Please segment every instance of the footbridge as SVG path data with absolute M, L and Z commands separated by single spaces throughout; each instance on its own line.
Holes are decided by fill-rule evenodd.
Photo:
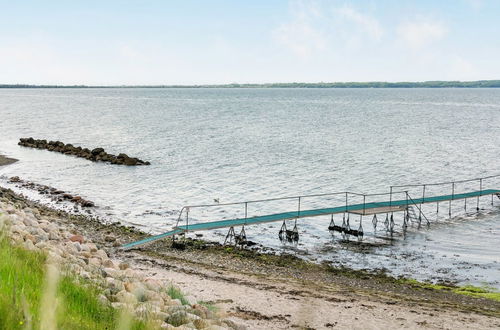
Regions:
M 331 221 L 327 229 L 362 238 L 364 234 L 362 225 L 364 216 L 373 216 L 372 223 L 375 229 L 379 220 L 376 215 L 385 214 L 384 224 L 387 231 L 393 232 L 395 223 L 394 213 L 403 212 L 402 227 L 405 231 L 410 221 L 425 222 L 428 226 L 431 222 L 422 210 L 422 205 L 433 203 L 437 205 L 436 212 L 439 212 L 439 204 L 446 203 L 451 217 L 453 201 L 462 200 L 466 210 L 468 201 L 473 200 L 473 208 L 480 209 L 480 197 L 491 196 L 491 205 L 495 196 L 500 197 L 500 190 L 492 188 L 493 184 L 497 188 L 500 175 L 484 177 L 466 180 L 421 184 L 398 185 L 390 186 L 389 191 L 385 193 L 367 194 L 346 191 L 341 192 L 274 198 L 231 203 L 221 203 L 185 206 L 180 210 L 176 225 L 171 230 L 161 234 L 147 237 L 141 240 L 123 245 L 122 249 L 131 249 L 169 237 L 175 238 L 179 234 L 224 228 L 228 228 L 225 243 L 244 244 L 246 240 L 245 226 L 255 225 L 273 222 L 283 222 L 278 235 L 281 240 L 295 241 L 299 239 L 296 220 L 321 216 L 331 216 Z M 190 223 L 190 212 L 196 209 L 224 208 L 225 207 L 241 207 L 242 217 Z M 249 205 L 292 200 L 296 203 L 296 210 L 259 215 L 248 216 Z M 313 198 L 328 198 L 330 203 L 336 200 L 336 205 L 314 208 L 302 208 L 305 201 Z M 350 222 L 352 216 L 359 216 L 359 225 L 357 229 L 351 228 Z M 335 224 L 333 214 L 343 214 L 341 225 Z M 294 220 L 293 230 L 288 229 L 286 221 Z M 449 192 L 444 194 L 431 194 L 436 191 L 444 191 L 448 189 Z M 241 231 L 236 233 L 234 227 L 241 227 Z

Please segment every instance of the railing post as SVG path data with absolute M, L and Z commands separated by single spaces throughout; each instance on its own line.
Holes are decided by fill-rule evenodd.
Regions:
M 422 201 L 420 205 L 419 218 L 420 221 L 422 217 L 422 204 L 423 204 L 425 199 L 425 195 L 426 185 L 423 185 Z
M 405 191 L 406 203 L 406 212 L 404 216 L 405 218 L 405 222 L 408 221 L 409 221 L 409 210 L 408 195 L 408 191 Z
M 247 213 L 248 202 L 245 202 L 245 223 L 246 225 Z
M 345 211 L 347 214 L 348 210 L 348 192 L 346 192 L 345 195 L 346 208 Z
M 391 218 L 393 217 L 392 206 L 392 200 L 393 190 L 393 186 L 390 186 L 390 196 L 389 209 L 391 212 Z
M 187 207 L 186 210 L 186 232 L 188 232 L 189 228 L 189 207 Z
M 452 195 L 451 195 L 452 197 L 450 201 L 449 202 L 449 214 L 451 217 L 451 203 L 454 198 L 454 190 L 455 184 L 453 181 L 452 186 Z
M 392 196 L 393 186 L 390 186 L 390 199 L 389 206 L 391 210 L 392 208 Z
M 479 211 L 479 200 L 482 193 L 482 178 L 478 181 L 480 181 L 480 189 L 479 194 L 477 198 L 477 201 L 476 210 Z
M 300 216 L 301 202 L 301 197 L 298 197 L 298 209 L 297 218 L 301 217 Z
M 363 215 L 365 215 L 365 206 L 366 202 L 365 204 L 366 200 L 366 195 L 363 195 Z

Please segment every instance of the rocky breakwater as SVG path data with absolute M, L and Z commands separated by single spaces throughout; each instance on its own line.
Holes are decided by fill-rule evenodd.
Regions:
M 74 195 L 69 194 L 64 191 L 45 185 L 37 184 L 37 183 L 21 179 L 17 175 L 9 178 L 8 182 L 12 183 L 17 185 L 17 187 L 21 187 L 36 191 L 40 194 L 43 195 L 51 196 L 51 200 L 57 203 L 66 201 L 82 207 L 94 207 L 95 203 L 89 200 L 84 199 L 80 196 Z
M 67 155 L 71 155 L 87 159 L 88 160 L 96 162 L 106 162 L 117 165 L 137 166 L 140 165 L 150 165 L 150 162 L 139 159 L 138 158 L 130 157 L 127 154 L 121 153 L 117 156 L 106 152 L 103 148 L 95 148 L 91 150 L 87 148 L 76 147 L 71 144 L 66 144 L 60 141 L 56 141 L 38 140 L 31 137 L 27 138 L 21 138 L 17 145 L 27 147 L 41 149 L 62 153 Z
M 54 215 L 45 215 L 36 208 L 31 208 L 23 204 L 21 200 L 8 190 L 2 189 L 0 193 L 0 230 L 6 230 L 13 244 L 23 247 L 28 250 L 41 251 L 47 254 L 49 262 L 57 264 L 58 268 L 95 283 L 103 291 L 99 298 L 101 303 L 117 309 L 126 309 L 137 318 L 152 322 L 163 329 L 245 329 L 230 320 L 224 320 L 215 312 L 203 304 L 198 303 L 194 296 L 184 296 L 180 299 L 170 295 L 174 284 L 144 277 L 140 272 L 133 269 L 126 263 L 110 258 L 107 251 L 75 232 L 74 228 L 69 228 L 58 222 Z M 19 204 L 14 204 L 12 200 L 19 200 Z

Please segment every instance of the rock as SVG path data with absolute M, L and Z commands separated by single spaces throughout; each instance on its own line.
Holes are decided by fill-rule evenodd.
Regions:
M 209 312 L 207 307 L 199 304 L 194 304 L 192 307 L 192 312 L 202 318 L 207 318 L 207 316 L 208 312 Z
M 199 318 L 201 319 L 194 320 L 193 323 L 197 330 L 198 329 L 203 329 L 207 328 L 211 326 L 211 323 L 209 321 Z
M 86 200 L 82 201 L 79 203 L 83 206 L 81 207 L 93 207 L 96 205 L 93 202 Z
M 107 286 L 114 292 L 119 292 L 125 290 L 124 284 L 120 280 L 110 277 L 106 277 L 105 281 L 106 281 Z
M 24 240 L 28 241 L 28 240 L 32 242 L 32 243 L 36 243 L 37 241 L 37 239 L 33 235 L 26 233 L 24 236 Z
M 145 286 L 150 290 L 157 292 L 159 292 L 163 286 L 159 281 L 152 279 L 149 278 L 144 281 Z M 126 265 L 128 269 L 128 264 L 126 264 Z
M 101 304 L 106 306 L 110 304 L 109 300 L 102 294 L 98 296 L 98 300 Z
M 137 299 L 135 295 L 127 291 L 123 290 L 122 290 L 115 295 L 116 300 L 119 302 L 127 304 L 135 304 L 137 303 Z
M 25 218 L 24 216 L 23 223 L 27 226 L 35 227 L 38 226 L 38 222 L 34 219 L 31 218 L 27 216 Z
M 89 252 L 90 254 L 90 248 L 85 244 L 80 244 L 80 251 Z
M 184 297 L 190 306 L 197 304 L 197 299 L 195 297 L 188 295 Z
M 119 264 L 119 269 L 121 270 L 125 270 L 129 268 L 130 267 L 128 263 L 123 263 L 123 262 Z M 147 286 L 147 283 L 146 284 Z M 148 287 L 149 289 L 149 286 Z
M 117 239 L 116 238 L 110 235 L 106 235 L 108 236 L 105 236 L 105 241 L 108 242 L 113 242 Z
M 60 236 L 56 233 L 52 231 L 50 232 L 49 233 L 49 240 L 59 240 L 60 238 Z
M 137 165 L 138 161 L 136 158 L 127 158 L 124 160 L 124 164 L 128 166 L 133 166 Z
M 98 258 L 89 258 L 88 263 L 89 265 L 100 266 L 101 266 L 101 260 Z
M 80 252 L 81 250 L 81 246 L 79 242 L 73 242 L 73 245 L 77 252 Z
M 70 200 L 74 198 L 73 197 L 71 194 L 65 193 L 64 195 L 63 193 L 63 198 L 66 199 Z
M 189 319 L 187 313 L 184 311 L 178 311 L 172 314 L 167 318 L 167 322 L 172 325 L 175 326 L 179 326 L 185 324 L 189 322 Z
M 95 254 L 103 260 L 105 260 L 109 258 L 107 254 L 104 250 L 97 250 L 97 252 Z
M 111 268 L 103 268 L 102 270 L 103 274 L 107 277 L 111 277 L 115 278 L 119 277 L 120 273 L 118 270 Z
M 122 309 L 126 307 L 126 304 L 125 303 L 117 302 L 112 302 L 111 305 L 113 308 L 118 310 Z
M 112 260 L 108 259 L 100 259 L 103 260 L 102 265 L 107 268 L 111 268 L 115 269 L 116 267 L 116 266 Z
M 96 156 L 105 151 L 104 150 L 103 148 L 96 148 L 92 150 L 91 153 L 92 155 Z
M 139 282 L 135 282 L 131 283 L 130 282 L 126 282 L 125 284 L 124 282 L 125 290 L 133 294 L 137 299 L 139 301 L 143 302 L 147 300 L 146 290 L 144 286 Z
M 236 330 L 247 330 L 247 327 L 243 325 L 240 325 L 229 319 L 225 319 L 221 321 L 223 322 L 221 323 L 225 324 L 230 328 Z
M 70 237 L 69 240 L 73 242 L 77 242 L 81 244 L 85 243 L 84 242 L 84 237 L 81 235 L 74 235 Z
M 26 240 L 24 244 L 24 248 L 31 251 L 37 250 L 37 248 L 36 248 L 31 240 Z
M 93 253 L 97 252 L 98 249 L 97 248 L 96 244 L 92 243 L 87 243 L 87 245 L 89 248 L 91 253 Z
M 21 180 L 18 176 L 14 176 L 10 178 L 9 181 L 9 182 L 14 183 L 22 182 L 21 181 Z

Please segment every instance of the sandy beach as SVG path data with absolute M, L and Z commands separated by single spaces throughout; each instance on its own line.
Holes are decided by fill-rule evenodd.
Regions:
M 138 250 L 124 251 L 119 248 L 121 244 L 143 237 L 144 233 L 116 224 L 105 225 L 94 219 L 54 210 L 27 200 L 2 188 L 4 208 L 36 211 L 52 222 L 75 234 L 84 236 L 85 240 L 103 249 L 116 264 L 127 264 L 144 278 L 173 283 L 198 301 L 210 302 L 219 308 L 220 317 L 236 324 L 238 329 L 327 329 L 331 328 L 348 329 L 416 328 L 435 329 L 492 329 L 500 327 L 500 302 L 488 299 L 472 297 L 445 290 L 433 290 L 406 283 L 381 274 L 373 274 L 345 269 L 336 269 L 303 261 L 291 256 L 282 256 L 261 254 L 250 251 L 192 240 L 187 240 L 182 250 L 172 248 L 170 240 L 162 241 Z

